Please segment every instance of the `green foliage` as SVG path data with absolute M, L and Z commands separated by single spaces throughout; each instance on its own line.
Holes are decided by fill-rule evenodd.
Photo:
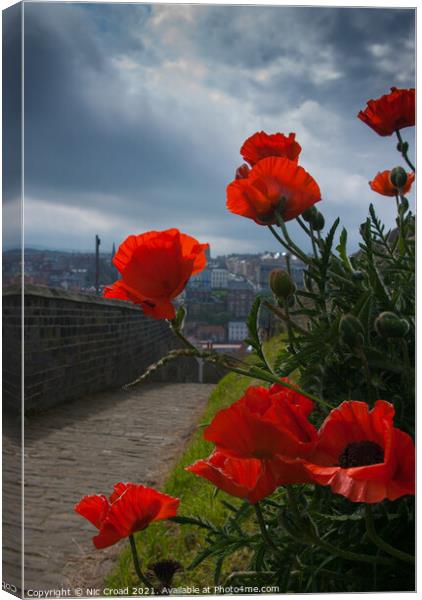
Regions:
M 289 342 L 269 362 L 259 336 L 259 314 L 263 299 L 256 298 L 248 319 L 249 343 L 254 350 L 256 362 L 249 372 L 264 381 L 271 382 L 277 377 L 294 375 L 301 389 L 321 400 L 311 418 L 319 426 L 331 407 L 337 406 L 344 400 L 363 400 L 372 405 L 380 398 L 390 401 L 396 408 L 395 426 L 414 434 L 414 218 L 407 207 L 399 204 L 396 231 L 386 233 L 371 204 L 368 218 L 362 226 L 360 251 L 350 257 L 347 252 L 347 232 L 343 228 L 336 248 L 334 242 L 339 223 L 338 218 L 325 236 L 314 237 L 314 252 L 305 274 L 306 289 L 295 292 L 295 305 L 282 315 L 279 305 L 273 305 L 280 318 L 300 317 L 306 321 L 305 329 L 290 323 Z M 216 527 L 199 521 L 195 524 L 206 533 L 199 551 L 192 561 L 191 568 L 200 567 L 206 559 L 214 562 L 213 580 L 216 584 L 245 585 L 252 581 L 262 585 L 273 585 L 282 593 L 391 591 L 414 590 L 414 565 L 409 563 L 414 552 L 414 499 L 406 496 L 392 502 L 384 501 L 373 508 L 373 516 L 376 535 L 388 544 L 382 550 L 371 537 L 366 514 L 362 505 L 332 493 L 330 488 L 308 485 L 294 486 L 298 505 L 292 505 L 291 491 L 280 488 L 270 497 L 261 501 L 264 519 L 271 543 L 257 529 L 257 521 L 250 503 L 224 500 L 220 503 L 229 510 Z M 233 569 L 233 556 L 243 556 L 242 569 Z M 391 543 L 396 554 L 390 555 Z
M 372 404 L 376 399 L 381 398 L 399 405 L 396 424 L 411 431 L 414 420 L 414 280 L 414 218 L 409 210 L 398 216 L 396 231 L 386 233 L 371 204 L 369 217 L 361 228 L 362 241 L 359 252 L 349 258 L 346 251 L 347 233 L 343 228 L 336 254 L 328 250 L 332 245 L 333 227 L 327 237 L 318 241 L 320 251 L 307 272 L 308 291 L 297 291 L 297 303 L 291 313 L 296 316 L 302 315 L 308 319 L 306 334 L 296 337 L 295 352 L 293 356 L 283 349 L 276 363 L 280 375 L 287 375 L 297 368 L 302 387 L 336 405 L 343 400 L 351 398 L 365 400 Z M 408 333 L 399 341 L 385 340 L 375 325 L 377 318 L 385 311 L 393 312 L 398 318 L 409 323 Z M 359 349 L 345 342 L 341 325 L 346 315 L 352 315 L 358 319 L 363 336 L 363 346 Z

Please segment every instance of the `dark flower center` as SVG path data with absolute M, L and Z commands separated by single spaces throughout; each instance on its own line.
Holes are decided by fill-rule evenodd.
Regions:
M 377 443 L 370 441 L 362 441 L 360 442 L 353 442 L 347 445 L 339 457 L 339 463 L 340 467 L 345 468 L 358 467 L 381 463 L 384 461 L 384 451 Z

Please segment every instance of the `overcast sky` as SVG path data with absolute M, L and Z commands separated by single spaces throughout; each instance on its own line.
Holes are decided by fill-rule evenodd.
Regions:
M 95 232 L 100 235 L 105 252 L 130 234 L 175 226 L 211 245 L 212 254 L 277 249 L 267 229 L 225 210 L 225 189 L 241 161 L 239 151 L 244 139 L 257 130 L 295 132 L 303 150 L 299 161 L 319 182 L 323 199 L 319 206 L 329 222 L 339 215 L 356 245 L 356 228 L 366 217 L 368 204 L 372 200 L 389 226 L 393 222 L 394 200 L 372 193 L 367 182 L 379 171 L 400 164 L 394 138 L 381 138 L 355 117 L 368 100 L 388 92 L 391 86 L 414 87 L 414 10 L 285 7 L 28 3 L 25 7 L 25 244 L 67 249 L 92 249 Z M 414 157 L 413 129 L 402 132 L 411 144 Z M 293 224 L 297 241 L 303 240 Z

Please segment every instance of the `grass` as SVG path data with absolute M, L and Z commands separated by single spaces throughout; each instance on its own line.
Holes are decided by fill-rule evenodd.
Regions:
M 185 450 L 171 470 L 161 491 L 181 499 L 179 514 L 186 516 L 201 516 L 215 523 L 221 523 L 227 518 L 228 510 L 220 500 L 230 498 L 221 491 L 215 496 L 215 488 L 205 480 L 183 470 L 186 466 L 210 454 L 213 445 L 203 439 L 201 425 L 209 423 L 218 410 L 228 406 L 240 397 L 248 386 L 256 382 L 250 378 L 231 373 L 222 379 L 211 394 L 198 428 L 192 437 Z M 173 585 L 178 586 L 201 587 L 213 585 L 213 574 L 214 567 L 212 559 L 207 559 L 195 569 L 191 571 L 186 569 L 201 549 L 204 533 L 195 526 L 183 525 L 164 521 L 153 524 L 135 537 L 143 569 L 150 563 L 163 559 L 171 559 L 179 561 L 185 568 L 182 573 L 176 574 Z M 109 588 L 119 589 L 139 585 L 134 571 L 129 543 L 120 556 L 115 568 L 106 579 L 105 585 Z M 270 363 L 274 359 L 282 341 L 282 336 L 277 336 L 265 344 L 265 353 Z M 242 555 L 232 558 L 231 570 L 241 570 L 245 565 L 234 564 L 233 560 L 242 562 Z

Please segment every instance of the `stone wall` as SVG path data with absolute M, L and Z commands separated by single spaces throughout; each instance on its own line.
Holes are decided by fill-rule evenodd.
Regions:
M 145 316 L 139 308 L 128 303 L 38 286 L 25 285 L 24 304 L 24 357 L 25 413 L 43 409 L 85 395 L 118 387 L 134 379 L 148 366 L 167 353 L 169 349 L 179 347 L 180 343 L 170 330 L 167 322 L 154 320 Z M 19 357 L 21 333 L 20 317 L 21 307 L 20 289 L 11 287 L 3 291 L 4 344 L 3 349 L 3 380 L 4 398 L 6 405 L 20 409 L 20 370 Z M 182 382 L 198 382 L 198 365 L 195 359 L 185 358 L 168 365 L 154 374 L 154 380 Z M 204 370 L 204 382 L 218 381 L 222 374 L 209 365 Z

